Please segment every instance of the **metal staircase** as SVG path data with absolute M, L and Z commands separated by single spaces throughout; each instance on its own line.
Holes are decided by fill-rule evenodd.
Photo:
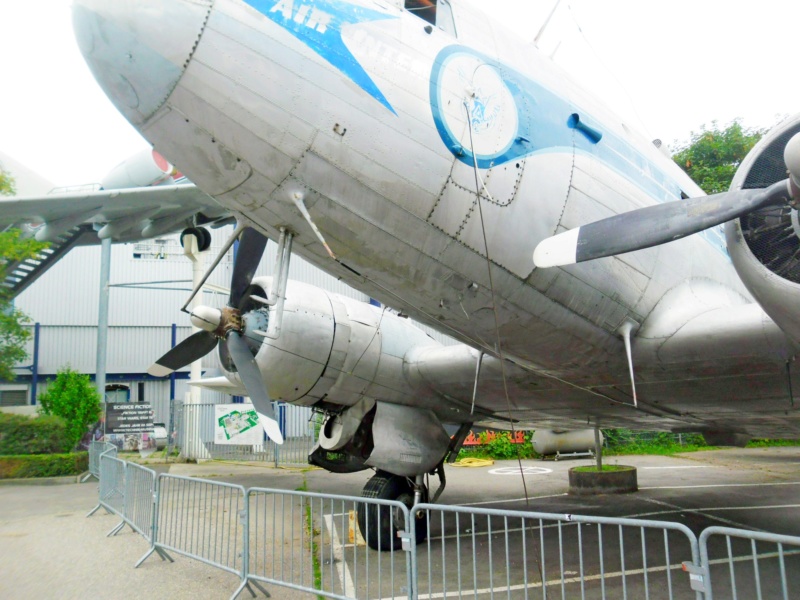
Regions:
M 59 236 L 56 240 L 51 241 L 49 247 L 39 252 L 37 256 L 20 261 L 12 261 L 5 265 L 6 278 L 0 284 L 12 299 L 17 296 L 35 281 L 70 250 L 81 242 L 88 242 L 87 237 L 91 236 L 96 239 L 96 235 L 92 228 L 91 224 L 83 224 L 72 229 Z

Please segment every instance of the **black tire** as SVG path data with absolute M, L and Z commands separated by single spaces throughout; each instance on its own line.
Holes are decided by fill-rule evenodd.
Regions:
M 197 238 L 198 246 L 198 250 L 202 252 L 208 250 L 211 244 L 211 235 L 207 228 L 201 227 L 191 227 L 182 231 L 180 238 L 181 246 L 184 247 L 184 237 L 188 235 L 193 235 Z
M 405 524 L 402 512 L 387 506 L 371 504 L 359 504 L 357 508 L 357 518 L 360 531 L 368 546 L 375 550 L 384 551 L 397 550 L 401 548 L 402 540 L 397 537 L 397 532 L 404 530 Z M 414 491 L 407 478 L 390 474 L 379 470 L 367 483 L 362 490 L 362 497 L 400 501 L 409 508 L 413 507 Z M 416 526 L 416 543 L 419 544 L 427 538 L 427 519 L 417 519 Z

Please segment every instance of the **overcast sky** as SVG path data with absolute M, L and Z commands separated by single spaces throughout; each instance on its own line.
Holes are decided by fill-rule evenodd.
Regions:
M 800 3 L 795 0 L 763 0 L 737 3 L 715 0 L 564 0 L 539 46 L 549 54 L 560 43 L 555 60 L 604 100 L 629 123 L 649 136 L 669 142 L 688 139 L 690 132 L 715 119 L 724 123 L 740 116 L 747 127 L 772 126 L 780 116 L 800 111 L 800 77 L 798 73 L 797 28 L 800 21 Z M 0 149 L 59 185 L 98 181 L 111 167 L 147 145 L 113 108 L 93 80 L 78 51 L 71 32 L 70 0 L 3 0 L 0 5 Z M 506 23 L 527 39 L 532 40 L 555 1 L 551 0 L 469 0 Z

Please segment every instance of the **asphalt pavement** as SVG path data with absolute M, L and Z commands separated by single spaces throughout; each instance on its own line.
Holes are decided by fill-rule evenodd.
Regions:
M 447 487 L 439 502 L 501 509 L 681 521 L 697 533 L 708 526 L 720 525 L 800 536 L 800 447 L 699 452 L 676 457 L 643 456 L 612 458 L 606 461 L 637 466 L 640 492 L 621 496 L 576 497 L 568 495 L 567 469 L 590 462 L 585 459 L 554 461 L 525 460 L 521 466 L 515 461 L 500 461 L 489 467 L 469 468 L 447 467 Z M 105 537 L 120 519 L 101 510 L 91 517 L 85 515 L 97 504 L 98 484 L 94 482 L 56 485 L 0 485 L 0 598 L 119 598 L 130 595 L 175 598 L 227 598 L 239 583 L 236 576 L 177 555 L 174 563 L 164 562 L 155 554 L 136 570 L 133 566 L 148 549 L 148 543 L 128 527 L 114 537 Z M 245 486 L 288 490 L 305 489 L 318 492 L 358 496 L 371 472 L 337 476 L 320 470 L 278 469 L 260 465 L 211 462 L 200 464 L 149 464 L 159 472 L 236 483 Z M 309 598 L 307 594 L 267 585 L 274 598 Z

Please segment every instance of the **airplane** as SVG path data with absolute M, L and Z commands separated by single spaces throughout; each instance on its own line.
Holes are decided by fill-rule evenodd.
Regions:
M 313 406 L 325 414 L 320 444 L 309 460 L 334 472 L 376 468 L 362 495 L 406 502 L 437 498 L 445 482 L 443 462 L 454 457 L 472 425 L 506 429 L 574 429 L 608 427 L 702 433 L 711 444 L 740 444 L 752 437 L 797 438 L 800 434 L 795 361 L 800 343 L 800 315 L 794 307 L 800 290 L 800 115 L 791 116 L 763 137 L 740 167 L 728 192 L 708 196 L 663 152 L 572 81 L 556 64 L 461 0 L 75 0 L 74 29 L 84 58 L 109 99 L 146 140 L 194 183 L 188 186 L 237 219 L 239 246 L 227 308 L 191 308 L 191 319 L 201 329 L 155 362 L 150 373 L 164 375 L 219 347 L 225 375 L 200 384 L 247 395 L 276 436 L 270 399 Z M 286 281 L 293 252 L 396 311 L 397 315 Z M 112 225 L 137 214 L 135 190 L 116 196 L 121 212 L 103 216 L 103 191 L 88 201 L 72 197 L 74 217 Z M 10 213 L 0 201 L 0 224 L 67 219 L 57 200 L 18 200 Z M 358 515 L 371 547 L 395 548 L 390 518 L 365 507 Z M 280 259 L 270 279 L 252 277 L 268 238 L 278 242 Z M 439 346 L 419 334 L 402 316 L 409 316 L 459 340 L 456 346 Z M 166 206 L 157 218 L 196 224 L 189 200 Z M 438 472 L 441 489 L 431 496 L 425 476 Z M 142 236 L 143 219 L 125 231 Z

